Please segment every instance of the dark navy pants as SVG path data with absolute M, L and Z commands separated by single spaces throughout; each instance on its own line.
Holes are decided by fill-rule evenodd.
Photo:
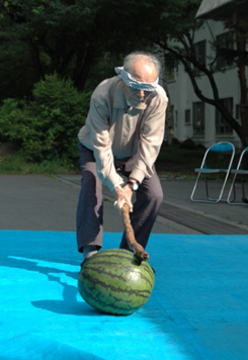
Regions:
M 92 151 L 79 144 L 80 156 L 80 166 L 82 174 L 81 189 L 78 202 L 77 213 L 77 237 L 78 251 L 83 253 L 83 247 L 87 245 L 94 245 L 100 248 L 102 247 L 103 231 L 103 206 L 102 181 L 97 177 L 95 159 Z M 131 222 L 135 235 L 137 241 L 145 248 L 148 242 L 149 237 L 160 208 L 163 198 L 163 193 L 159 178 L 154 167 L 153 169 L 154 173 L 152 177 L 144 179 L 136 193 L 136 200 L 133 207 L 133 212 L 130 214 Z M 120 248 L 128 249 L 126 238 L 124 233 L 121 241 Z

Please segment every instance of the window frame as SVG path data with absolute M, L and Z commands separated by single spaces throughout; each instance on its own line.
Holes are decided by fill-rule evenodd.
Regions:
M 215 110 L 215 127 L 216 135 L 231 135 L 233 134 L 233 130 L 231 126 L 227 122 L 224 118 L 223 116 L 217 108 Z M 222 98 L 221 101 L 223 105 L 224 106 L 225 106 L 228 111 L 233 115 L 234 107 L 234 101 L 233 97 L 229 97 L 227 98 Z
M 193 124 L 193 135 L 196 136 L 201 136 L 205 134 L 205 103 L 201 101 L 197 101 L 192 103 L 193 109 L 193 114 L 192 118 Z

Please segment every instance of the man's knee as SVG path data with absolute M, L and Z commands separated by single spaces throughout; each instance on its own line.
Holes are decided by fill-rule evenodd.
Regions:
M 161 203 L 163 200 L 163 191 L 161 185 L 159 184 L 158 186 L 152 187 L 146 192 L 146 195 L 149 199 L 149 201 L 153 201 L 155 203 Z
M 154 204 L 157 208 L 160 207 L 163 201 L 163 193 L 162 191 L 160 192 L 155 194 L 153 200 L 154 198 L 153 202 L 154 200 Z
M 140 199 L 144 207 L 150 207 L 148 208 L 153 209 L 156 211 L 157 211 L 156 209 L 159 209 L 163 201 L 163 194 L 162 190 L 160 191 L 150 191 L 145 193 L 142 200 Z

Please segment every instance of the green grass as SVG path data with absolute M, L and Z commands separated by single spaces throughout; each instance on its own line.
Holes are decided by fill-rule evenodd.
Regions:
M 190 178 L 195 177 L 194 168 L 199 166 L 203 156 L 204 150 L 200 149 L 189 150 L 180 148 L 180 145 L 170 145 L 172 146 L 163 145 L 156 163 L 157 172 L 162 176 L 165 176 L 169 178 Z M 26 159 L 18 153 L 5 155 L 0 155 L 0 173 L 5 174 L 44 174 L 51 175 L 61 173 L 80 173 L 79 166 L 79 162 L 76 161 L 74 166 L 63 161 L 53 160 L 55 161 L 46 161 L 39 163 L 35 163 Z
M 18 154 L 14 154 L 12 155 L 0 155 L 0 173 L 3 174 L 45 174 L 50 175 L 58 173 L 68 173 L 75 172 L 71 165 L 61 161 L 56 160 L 52 161 L 46 161 L 39 163 L 34 163 L 26 159 L 22 156 Z
M 194 169 L 200 166 L 205 149 L 182 149 L 179 145 L 174 145 L 168 146 L 164 145 L 162 147 L 156 163 L 156 167 L 159 174 L 168 176 L 173 177 L 195 177 Z

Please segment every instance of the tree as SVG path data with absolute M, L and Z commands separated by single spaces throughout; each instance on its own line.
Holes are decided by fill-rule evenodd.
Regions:
M 176 38 L 177 44 L 173 45 L 170 41 L 170 39 L 155 41 L 159 46 L 172 56 L 175 61 L 183 64 L 185 70 L 189 76 L 195 92 L 200 100 L 216 107 L 230 126 L 235 130 L 244 146 L 248 146 L 248 102 L 247 81 L 245 68 L 248 63 L 248 54 L 246 50 L 246 45 L 248 37 L 248 21 L 241 21 L 233 25 L 228 21 L 225 26 L 234 32 L 236 43 L 236 50 L 227 49 L 222 47 L 215 42 L 216 57 L 208 63 L 204 64 L 197 58 L 194 45 L 194 30 L 197 29 L 198 24 L 196 22 L 190 31 L 182 34 Z M 241 119 L 241 125 L 227 109 L 220 98 L 217 84 L 214 77 L 215 71 L 219 69 L 218 62 L 223 58 L 229 60 L 229 64 L 231 63 L 237 66 L 241 92 L 240 105 L 241 111 L 240 115 Z M 207 97 L 201 90 L 198 85 L 197 78 L 203 75 L 207 77 L 212 90 L 212 98 Z
M 242 131 L 241 132 L 240 137 L 242 141 L 243 146 L 248 146 L 248 90 L 246 72 L 246 67 L 248 64 L 248 54 L 247 50 L 248 34 L 248 19 L 240 19 L 235 22 L 232 20 L 227 20 L 225 23 L 227 28 L 231 29 L 235 33 L 236 46 L 236 50 L 232 51 L 230 55 L 231 59 L 236 65 L 238 69 L 238 74 L 240 82 L 241 97 L 240 102 L 240 107 L 241 127 L 238 129 Z
M 216 41 L 212 44 L 215 48 L 216 52 L 216 56 L 208 62 L 204 63 L 198 57 L 194 46 L 195 40 L 195 33 L 202 25 L 202 21 L 196 20 L 195 16 L 202 0 L 178 0 L 175 2 L 167 0 L 144 0 L 140 3 L 140 9 L 139 14 L 135 14 L 133 8 L 129 8 L 128 25 L 130 29 L 130 21 L 137 25 L 134 35 L 147 43 L 156 45 L 165 52 L 167 63 L 181 63 L 188 74 L 195 92 L 200 100 L 216 107 L 230 126 L 235 130 L 241 140 L 243 146 L 248 146 L 248 96 L 246 72 L 245 69 L 248 63 L 248 54 L 246 47 L 248 36 L 248 19 L 236 18 L 235 22 L 231 19 L 225 19 L 224 24 L 229 30 L 233 32 L 236 45 L 234 48 L 227 48 Z M 219 62 L 224 59 L 228 59 L 229 64 L 237 66 L 241 92 L 240 104 L 241 112 L 241 125 L 237 121 L 224 105 L 219 96 L 218 86 L 215 80 L 214 74 L 219 68 Z M 206 76 L 212 90 L 212 97 L 207 97 L 199 88 L 197 79 L 204 74 Z
M 89 105 L 90 93 L 83 92 L 78 92 L 73 85 L 71 80 L 66 79 L 62 79 L 56 74 L 52 75 L 46 75 L 44 79 L 35 84 L 32 93 L 32 101 L 9 99 L 5 99 L 0 109 L 0 144 L 5 142 L 12 141 L 20 147 L 20 153 L 28 160 L 37 162 L 58 160 L 63 161 L 68 163 L 78 161 L 78 151 L 76 145 L 78 141 L 77 136 L 79 127 L 84 124 L 88 111 Z
M 25 64 L 33 64 L 34 72 L 31 65 L 26 66 L 30 69 L 31 79 L 42 79 L 47 74 L 56 72 L 63 77 L 71 78 L 77 89 L 84 90 L 86 83 L 93 87 L 92 77 L 99 81 L 107 75 L 113 73 L 114 61 L 121 58 L 130 51 L 143 49 L 147 50 L 156 48 L 165 55 L 167 64 L 171 59 L 175 63 L 182 63 L 190 78 L 194 89 L 199 99 L 216 107 L 240 138 L 244 146 L 248 145 L 248 119 L 247 80 L 245 76 L 245 67 L 247 63 L 247 53 L 245 48 L 247 41 L 247 22 L 226 22 L 226 26 L 234 33 L 237 47 L 236 51 L 220 48 L 217 42 L 213 44 L 217 50 L 217 57 L 205 65 L 198 59 L 195 51 L 194 42 L 195 31 L 203 24 L 194 18 L 202 0 L 139 0 L 79 0 L 26 0 L 22 3 L 18 0 L 0 0 L 0 38 L 3 42 L 6 65 L 8 56 L 8 49 L 13 39 L 18 46 L 14 49 L 21 49 L 23 43 Z M 230 61 L 237 65 L 241 89 L 241 126 L 223 104 L 220 98 L 214 75 L 218 64 L 218 60 L 228 50 Z M 197 80 L 202 73 L 206 76 L 212 89 L 213 96 L 209 98 L 201 92 Z M 4 77 L 4 72 L 0 66 L 0 72 Z
M 44 79 L 45 74 L 55 72 L 64 77 L 69 77 L 73 80 L 74 84 L 79 90 L 83 89 L 96 53 L 101 54 L 102 49 L 101 44 L 101 38 L 97 32 L 97 14 L 99 7 L 99 2 L 95 0 L 29 0 L 22 2 L 15 0 L 2 1 L 0 9 L 1 19 L 1 37 L 3 42 L 9 47 L 13 38 L 18 42 L 25 44 L 24 50 L 33 66 L 36 79 Z
M 237 17 L 235 21 L 232 19 L 225 19 L 224 24 L 226 28 L 233 32 L 234 37 L 235 47 L 225 47 L 226 45 L 221 44 L 216 41 L 212 44 L 215 49 L 216 56 L 208 62 L 204 63 L 197 57 L 194 44 L 195 31 L 202 26 L 202 21 L 195 20 L 195 15 L 199 5 L 199 1 L 180 1 L 181 6 L 178 17 L 171 16 L 173 11 L 168 12 L 169 9 L 161 13 L 161 18 L 166 19 L 170 18 L 176 26 L 173 30 L 170 26 L 169 36 L 163 33 L 163 25 L 161 22 L 158 26 L 160 30 L 159 35 L 154 37 L 154 42 L 162 48 L 166 53 L 169 58 L 171 56 L 175 63 L 180 62 L 189 76 L 195 92 L 200 100 L 216 107 L 220 112 L 227 122 L 237 133 L 244 147 L 248 145 L 248 96 L 246 72 L 245 69 L 248 64 L 248 54 L 246 47 L 248 36 L 248 20 Z M 217 84 L 214 75 L 217 70 L 220 70 L 219 65 L 224 58 L 230 64 L 237 66 L 237 74 L 239 78 L 241 91 L 240 106 L 241 111 L 240 115 L 241 119 L 241 125 L 227 109 L 220 98 Z M 197 80 L 201 75 L 205 75 L 209 82 L 212 92 L 212 98 L 206 97 L 199 87 Z M 177 1 L 176 6 L 180 5 Z
M 202 0 L 179 0 L 175 1 L 165 0 L 144 0 L 137 2 L 130 0 L 107 0 L 104 7 L 100 10 L 109 15 L 105 30 L 105 34 L 111 37 L 111 48 L 116 50 L 122 44 L 121 39 L 125 40 L 125 34 L 130 49 L 134 46 L 138 48 L 152 49 L 157 48 L 160 56 L 165 56 L 166 63 L 176 64 L 181 63 L 188 74 L 195 92 L 199 99 L 217 108 L 230 126 L 235 130 L 244 146 L 248 146 L 248 109 L 247 82 L 245 69 L 248 61 L 246 47 L 248 35 L 248 20 L 237 19 L 235 23 L 227 19 L 224 25 L 233 32 L 236 45 L 236 50 L 224 47 L 216 41 L 212 44 L 216 51 L 216 57 L 204 63 L 198 57 L 194 46 L 196 30 L 202 26 L 203 22 L 195 19 L 195 16 Z M 215 80 L 215 72 L 220 70 L 218 65 L 223 58 L 228 60 L 229 64 L 237 66 L 240 83 L 241 93 L 240 105 L 241 111 L 241 125 L 233 116 L 224 105 L 222 100 L 219 96 L 218 86 Z M 212 97 L 207 97 L 199 88 L 197 79 L 203 75 L 207 77 L 212 91 Z M 110 36 L 110 33 L 114 28 L 119 30 L 118 37 Z M 108 9 L 111 9 L 110 15 Z

